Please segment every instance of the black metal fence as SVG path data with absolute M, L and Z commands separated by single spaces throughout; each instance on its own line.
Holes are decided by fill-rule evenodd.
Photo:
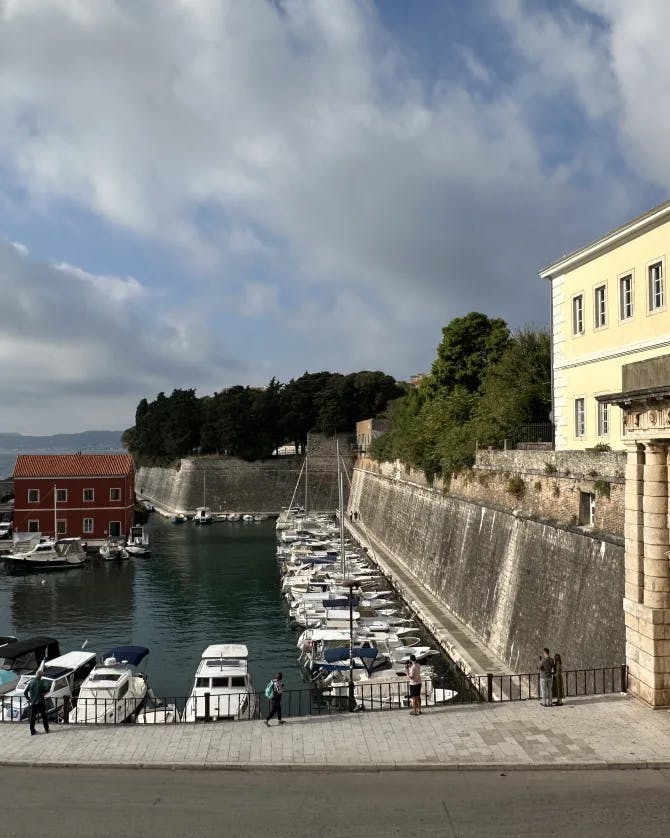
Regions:
M 47 713 L 51 723 L 80 724 L 110 724 L 133 723 L 166 725 L 170 724 L 207 722 L 220 719 L 245 720 L 264 718 L 269 711 L 270 703 L 262 693 L 241 694 L 222 696 L 206 694 L 195 700 L 181 697 L 147 700 L 139 703 L 137 699 L 80 699 L 74 702 L 67 698 L 47 701 Z M 354 683 L 353 690 L 347 682 L 324 688 L 305 688 L 285 691 L 281 703 L 282 717 L 291 717 L 340 714 L 355 711 L 378 711 L 399 709 L 410 705 L 407 681 L 374 681 Z M 448 705 L 531 700 L 539 698 L 539 673 L 499 675 L 468 675 L 461 673 L 457 689 L 441 687 L 438 682 L 424 681 L 420 700 L 423 707 L 436 707 Z M 560 682 L 554 677 L 555 695 L 565 698 L 627 692 L 627 666 L 623 664 L 619 666 L 563 671 Z M 5 696 L 0 707 L 0 720 L 6 722 L 29 721 L 30 704 L 25 697 Z

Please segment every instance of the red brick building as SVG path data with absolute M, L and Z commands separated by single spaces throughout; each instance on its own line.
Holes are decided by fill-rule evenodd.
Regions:
M 133 459 L 128 453 L 103 454 L 18 455 L 14 470 L 14 504 L 13 527 L 15 532 L 39 532 L 51 536 L 56 528 L 58 535 L 95 540 L 128 533 L 133 522 L 135 498 L 135 477 Z

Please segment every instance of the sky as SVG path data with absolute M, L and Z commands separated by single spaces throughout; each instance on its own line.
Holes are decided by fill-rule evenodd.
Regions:
M 380 370 L 402 379 L 430 369 L 444 325 L 474 309 L 506 320 L 511 328 L 549 325 L 549 293 L 537 270 L 670 197 L 670 53 L 666 45 L 670 6 L 665 0 L 430 0 L 272 0 L 0 0 L 0 431 L 39 434 L 130 427 L 139 399 L 190 387 L 201 397 L 237 384 L 265 386 L 273 376 L 285 382 L 306 372 Z

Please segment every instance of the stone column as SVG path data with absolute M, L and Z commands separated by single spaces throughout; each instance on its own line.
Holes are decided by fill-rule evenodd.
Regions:
M 634 602 L 643 602 L 644 578 L 643 498 L 643 471 L 645 458 L 643 446 L 634 444 L 628 447 L 625 474 L 625 504 L 624 516 L 625 554 L 625 599 Z
M 640 453 L 630 453 L 627 469 L 626 504 L 626 591 L 624 601 L 626 632 L 626 657 L 628 666 L 630 691 L 654 707 L 670 706 L 670 638 L 670 598 L 670 564 L 668 560 L 668 468 L 667 447 L 664 443 L 646 442 L 642 464 Z M 640 470 L 642 470 L 642 488 L 641 507 L 643 547 L 642 554 L 642 571 L 640 571 L 640 506 L 636 502 L 640 480 Z
M 665 445 L 651 443 L 646 445 L 643 484 L 644 582 L 643 603 L 653 609 L 665 609 L 670 607 L 670 567 L 667 554 L 669 541 L 668 534 L 668 474 L 667 449 Z

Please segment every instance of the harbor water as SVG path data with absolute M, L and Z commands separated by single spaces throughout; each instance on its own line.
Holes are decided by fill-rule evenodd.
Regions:
M 0 572 L 0 634 L 13 634 L 21 639 L 45 633 L 58 639 L 62 653 L 79 648 L 88 640 L 87 649 L 101 653 L 119 644 L 141 644 L 151 649 L 147 667 L 149 682 L 157 696 L 188 696 L 202 651 L 211 643 L 245 643 L 249 649 L 249 668 L 256 688 L 260 691 L 278 669 L 282 670 L 287 689 L 304 686 L 297 663 L 296 636 L 287 623 L 287 607 L 281 596 L 276 555 L 275 522 L 221 523 L 200 527 L 190 522 L 177 526 L 154 514 L 147 525 L 152 553 L 150 557 L 108 562 L 95 557 L 83 569 L 15 576 Z
M 49 635 L 58 639 L 62 653 L 80 648 L 87 641 L 86 649 L 102 654 L 117 645 L 142 645 L 151 649 L 146 671 L 155 694 L 169 699 L 186 697 L 190 692 L 195 672 L 203 650 L 212 643 L 244 643 L 249 648 L 249 669 L 257 691 L 280 669 L 287 689 L 307 688 L 297 658 L 298 630 L 288 624 L 288 607 L 281 594 L 274 519 L 260 522 L 215 523 L 209 526 L 198 526 L 189 521 L 178 526 L 154 513 L 147 526 L 152 556 L 109 562 L 93 556 L 84 568 L 14 576 L 0 571 L 0 635 L 11 634 L 23 639 L 36 635 Z M 437 676 L 453 687 L 450 661 L 442 655 L 430 658 Z M 416 629 L 424 644 L 438 648 L 422 627 Z

